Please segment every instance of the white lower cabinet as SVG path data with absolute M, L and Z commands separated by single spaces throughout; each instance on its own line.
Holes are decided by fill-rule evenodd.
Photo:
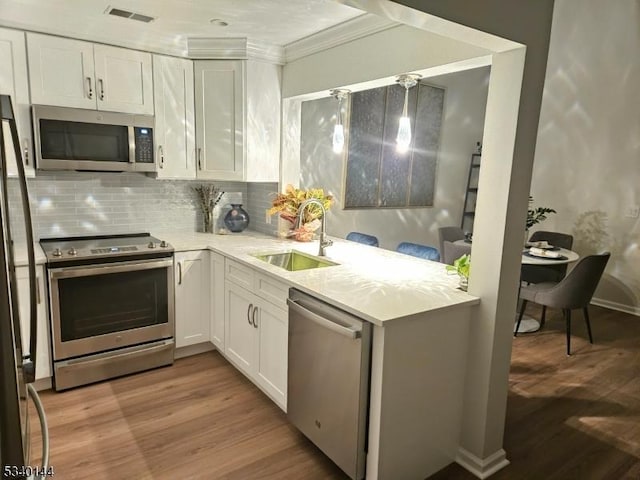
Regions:
M 36 380 L 51 377 L 50 346 L 49 336 L 48 313 L 46 298 L 46 292 L 44 284 L 45 278 L 44 266 L 37 265 L 36 271 L 37 330 L 36 359 Z M 29 353 L 29 345 L 31 336 L 30 323 L 30 296 L 28 267 L 16 267 L 16 274 L 18 290 L 18 306 L 20 315 L 21 333 L 21 337 L 23 348 L 23 354 Z
M 252 281 L 261 276 L 245 266 L 231 260 L 226 259 L 225 302 L 225 356 L 278 404 L 282 409 L 286 410 L 288 330 L 288 312 L 281 305 L 285 299 L 278 299 L 277 303 L 272 303 L 272 298 L 268 301 L 257 294 L 260 290 L 251 291 L 228 278 L 232 278 L 243 284 L 248 280 Z M 273 281 L 276 290 L 287 291 L 279 282 Z M 247 278 L 239 279 L 237 273 L 245 271 Z
M 225 284 L 225 297 L 226 325 L 225 352 L 230 361 L 245 373 L 249 375 L 253 374 L 255 363 L 256 329 L 253 324 L 254 306 L 254 294 L 228 281 Z
M 198 251 L 178 252 L 174 258 L 175 266 L 174 270 L 175 278 L 175 310 L 176 348 L 202 343 L 210 340 L 210 298 L 211 284 L 209 250 Z
M 271 395 L 282 408 L 286 410 L 287 372 L 288 350 L 288 312 L 260 299 L 254 307 L 257 314 L 255 320 L 257 324 L 257 350 L 256 375 L 260 386 Z
M 225 289 L 224 256 L 214 252 L 209 252 L 210 256 L 210 330 L 211 341 L 219 351 L 224 352 L 225 340 Z

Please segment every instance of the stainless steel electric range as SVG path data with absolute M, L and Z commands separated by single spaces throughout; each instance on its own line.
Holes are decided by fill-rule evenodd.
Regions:
M 41 239 L 40 244 L 47 256 L 48 289 L 54 380 L 54 388 L 59 391 L 76 386 L 174 363 L 174 316 L 173 249 L 171 245 L 146 233 L 139 234 Z

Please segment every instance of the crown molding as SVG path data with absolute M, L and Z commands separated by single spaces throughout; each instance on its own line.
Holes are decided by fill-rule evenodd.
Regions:
M 281 65 L 284 64 L 284 51 L 283 47 L 264 43 L 259 43 L 243 37 L 244 38 L 187 38 L 188 57 L 195 59 L 248 59 L 259 60 Z
M 398 23 L 376 15 L 368 14 L 364 14 L 309 36 L 286 45 L 284 49 L 286 64 L 301 58 L 336 46 L 398 26 Z
M 264 43 L 257 43 L 249 39 L 246 48 L 248 58 L 263 61 L 270 63 L 281 65 L 285 65 L 285 58 L 284 47 L 276 45 Z
M 247 59 L 247 38 L 187 38 L 187 45 L 188 57 L 198 59 Z

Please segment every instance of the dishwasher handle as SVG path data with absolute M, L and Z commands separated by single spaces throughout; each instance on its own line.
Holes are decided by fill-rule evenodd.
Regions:
M 310 310 L 298 302 L 288 299 L 287 298 L 287 303 L 291 309 L 297 312 L 306 318 L 334 332 L 352 339 L 356 339 L 361 338 L 362 332 L 361 326 L 346 327 L 323 317 Z

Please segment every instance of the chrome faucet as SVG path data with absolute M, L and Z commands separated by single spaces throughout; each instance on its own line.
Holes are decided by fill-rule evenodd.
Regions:
M 320 229 L 319 250 L 318 256 L 326 256 L 325 248 L 332 245 L 333 241 L 327 238 L 325 233 L 326 223 L 326 210 L 323 205 L 321 201 L 315 198 L 311 198 L 302 202 L 298 210 L 297 215 L 297 221 L 296 228 L 300 228 L 302 221 L 304 211 L 307 206 L 311 204 L 317 204 L 321 208 L 322 212 L 321 225 Z

